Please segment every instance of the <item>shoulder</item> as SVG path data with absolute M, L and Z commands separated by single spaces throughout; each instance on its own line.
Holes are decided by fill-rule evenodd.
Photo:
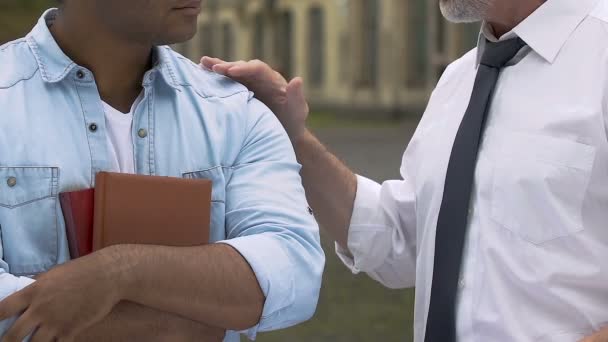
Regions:
M 449 64 L 443 73 L 437 85 L 437 87 L 456 81 L 460 80 L 462 76 L 472 73 L 470 72 L 476 73 L 478 48 L 474 48 L 453 62 Z
M 5 44 L 0 47 L 0 89 L 5 89 L 10 88 L 23 81 L 31 79 L 38 72 L 38 66 L 26 39 L 22 38 Z
M 464 77 L 471 77 L 471 75 L 475 75 L 477 72 L 477 49 L 476 47 L 462 56 L 448 65 L 443 73 L 436 86 L 435 91 L 451 84 L 460 83 Z
M 205 69 L 168 47 L 161 47 L 163 55 L 163 58 L 167 58 L 169 63 L 173 70 L 171 70 L 178 86 L 190 88 L 204 98 L 230 98 L 235 96 L 249 98 L 249 90 L 243 85 L 224 76 L 215 73 Z

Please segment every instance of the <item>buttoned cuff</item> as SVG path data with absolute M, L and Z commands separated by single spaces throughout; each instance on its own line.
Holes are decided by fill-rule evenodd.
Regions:
M 348 250 L 336 243 L 335 249 L 338 257 L 350 271 L 356 274 L 363 272 L 371 272 L 381 265 L 390 252 L 391 238 L 391 228 L 381 224 L 384 220 L 380 217 L 380 202 L 382 185 L 361 176 L 357 176 L 357 190 L 348 235 Z
M 258 331 L 262 331 L 267 330 L 265 326 L 271 326 L 273 322 L 267 322 L 267 319 L 279 311 L 293 304 L 295 297 L 294 277 L 292 268 L 293 266 L 288 255 L 285 251 L 280 241 L 270 234 L 257 234 L 218 242 L 229 245 L 236 249 L 245 259 L 249 264 L 254 272 L 264 295 L 266 298 L 260 322 L 256 326 L 241 332 L 251 340 L 255 340 Z

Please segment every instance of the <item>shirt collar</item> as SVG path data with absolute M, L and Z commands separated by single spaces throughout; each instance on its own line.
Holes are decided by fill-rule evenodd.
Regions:
M 75 68 L 81 68 L 66 55 L 57 44 L 49 29 L 49 23 L 53 21 L 57 13 L 57 9 L 53 8 L 44 12 L 31 32 L 27 35 L 26 39 L 36 59 L 43 81 L 49 83 L 56 83 L 61 81 L 67 77 Z M 154 65 L 153 69 L 149 71 L 143 81 L 144 85 L 151 83 L 154 72 L 160 72 L 164 81 L 171 87 L 178 90 L 180 84 L 174 71 L 173 61 L 169 54 L 170 47 L 154 47 Z
M 493 42 L 506 40 L 518 37 L 525 41 L 529 47 L 546 61 L 552 64 L 555 60 L 563 46 L 571 35 L 579 25 L 588 15 L 594 7 L 598 0 L 548 0 L 534 12 L 511 31 L 497 39 L 488 23 L 484 22 L 482 26 L 482 30 L 479 36 L 478 44 L 477 59 L 478 65 L 485 50 L 486 40 Z

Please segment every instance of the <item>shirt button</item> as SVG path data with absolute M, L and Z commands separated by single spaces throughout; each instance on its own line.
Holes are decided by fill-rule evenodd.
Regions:
M 98 128 L 96 124 L 94 123 L 93 123 L 89 125 L 89 130 L 92 132 L 96 132 Z
M 138 134 L 139 137 L 143 139 L 144 138 L 146 138 L 148 134 L 147 130 L 142 128 L 143 129 L 139 129 Z
M 76 74 L 77 78 L 79 79 L 83 79 L 85 77 L 85 73 L 81 70 L 78 70 Z
M 458 288 L 462 290 L 462 288 L 463 290 L 466 284 L 464 279 L 462 278 L 460 278 L 458 282 Z
M 9 177 L 7 181 L 7 185 L 10 187 L 12 187 L 16 186 L 17 182 L 17 179 L 14 177 Z

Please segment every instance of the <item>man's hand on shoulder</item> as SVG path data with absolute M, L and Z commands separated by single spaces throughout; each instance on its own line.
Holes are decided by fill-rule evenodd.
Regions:
M 264 103 L 276 114 L 293 142 L 301 138 L 306 131 L 305 123 L 309 113 L 309 107 L 306 101 L 303 90 L 303 82 L 301 78 L 295 78 L 289 82 L 281 75 L 264 62 L 257 60 L 250 61 L 226 62 L 217 58 L 203 57 L 201 61 L 202 66 L 217 73 L 231 78 L 241 83 L 254 92 L 257 98 Z

